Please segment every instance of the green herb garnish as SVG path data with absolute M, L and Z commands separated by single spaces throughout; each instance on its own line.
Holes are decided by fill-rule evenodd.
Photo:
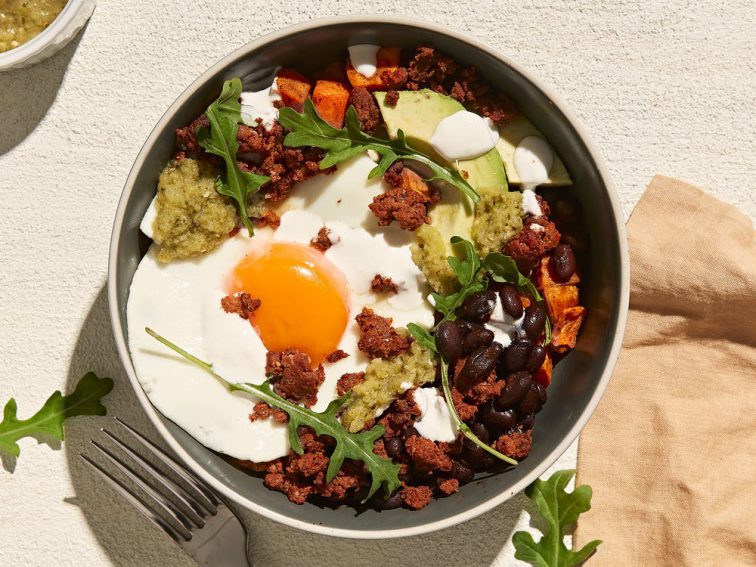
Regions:
M 481 272 L 481 262 L 473 247 L 472 243 L 458 236 L 451 237 L 451 244 L 462 247 L 464 254 L 462 259 L 450 255 L 447 260 L 460 285 L 459 291 L 445 296 L 435 293 L 431 293 L 436 309 L 445 316 L 440 322 L 456 319 L 455 310 L 461 306 L 468 297 L 487 288 L 487 282 L 479 276 Z
M 578 551 L 568 550 L 563 541 L 568 529 L 577 522 L 579 515 L 589 510 L 592 493 L 591 487 L 586 485 L 576 486 L 571 493 L 566 492 L 565 488 L 575 474 L 575 470 L 564 470 L 555 472 L 548 480 L 537 480 L 525 490 L 526 494 L 535 504 L 539 512 L 549 527 L 538 542 L 535 542 L 531 534 L 524 531 L 518 531 L 513 536 L 513 543 L 516 551 L 515 558 L 525 561 L 536 567 L 572 567 L 583 564 L 603 541 L 594 539 Z
M 106 415 L 106 409 L 100 400 L 113 389 L 113 381 L 109 378 L 100 378 L 90 371 L 80 379 L 72 393 L 64 396 L 58 391 L 54 392 L 34 415 L 24 420 L 17 420 L 17 403 L 13 397 L 6 404 L 3 411 L 3 419 L 0 423 L 0 450 L 14 457 L 20 456 L 20 448 L 17 441 L 25 437 L 48 436 L 62 441 L 64 437 L 63 423 L 69 418 L 82 415 Z
M 296 429 L 301 425 L 311 427 L 317 435 L 326 435 L 335 439 L 336 445 L 330 458 L 325 481 L 331 482 L 341 468 L 345 458 L 363 462 L 371 475 L 371 486 L 365 501 L 371 498 L 383 484 L 387 498 L 402 485 L 398 477 L 400 466 L 374 453 L 372 444 L 385 433 L 383 425 L 377 425 L 367 431 L 356 433 L 349 433 L 337 419 L 336 414 L 349 398 L 349 393 L 331 402 L 323 413 L 318 413 L 293 403 L 275 393 L 268 381 L 258 385 L 246 383 L 230 383 L 213 371 L 212 365 L 199 359 L 166 339 L 147 327 L 146 332 L 163 344 L 186 359 L 209 373 L 223 384 L 230 392 L 241 391 L 248 393 L 273 406 L 286 412 L 289 416 L 288 434 L 291 447 L 298 455 L 304 452 Z
M 405 159 L 417 162 L 429 168 L 433 174 L 427 181 L 442 181 L 454 186 L 474 202 L 479 201 L 479 195 L 457 170 L 440 165 L 428 156 L 409 146 L 402 130 L 397 131 L 397 138 L 393 140 L 386 140 L 369 135 L 361 130 L 358 116 L 354 108 L 350 106 L 346 113 L 344 128 L 338 129 L 325 122 L 318 114 L 311 100 L 307 99 L 304 105 L 304 111 L 300 113 L 290 108 L 281 108 L 279 112 L 279 123 L 290 131 L 283 143 L 291 147 L 309 146 L 326 150 L 326 155 L 320 163 L 320 169 L 328 168 L 367 150 L 375 150 L 381 157 L 379 163 L 369 174 L 368 178 L 372 179 L 384 173 L 397 159 Z
M 474 249 L 472 243 L 458 236 L 451 237 L 452 244 L 462 248 L 462 258 L 451 256 L 446 258 L 460 285 L 460 290 L 445 296 L 432 292 L 435 309 L 439 311 L 443 316 L 434 329 L 443 322 L 456 319 L 456 309 L 462 305 L 467 298 L 476 293 L 487 289 L 488 277 L 498 282 L 508 282 L 527 292 L 538 302 L 544 301 L 535 285 L 519 271 L 513 259 L 500 253 L 490 253 L 481 261 Z M 452 400 L 448 374 L 448 361 L 441 360 L 441 380 L 445 398 L 451 415 L 460 431 L 475 444 L 499 459 L 513 465 L 518 464 L 516 460 L 506 456 L 481 441 L 458 416 Z M 433 351 L 440 354 L 436 345 L 434 336 L 427 330 L 411 322 L 406 328 L 417 342 Z M 550 328 L 547 316 L 545 334 L 545 344 L 551 341 Z
M 207 152 L 222 157 L 227 171 L 216 179 L 216 190 L 220 194 L 233 198 L 238 206 L 241 219 L 251 236 L 254 232 L 248 213 L 248 196 L 256 192 L 271 178 L 240 170 L 236 158 L 239 146 L 237 139 L 238 126 L 241 119 L 241 106 L 239 100 L 242 90 L 241 80 L 237 77 L 224 82 L 221 95 L 204 111 L 211 127 L 198 127 L 196 133 L 198 142 Z

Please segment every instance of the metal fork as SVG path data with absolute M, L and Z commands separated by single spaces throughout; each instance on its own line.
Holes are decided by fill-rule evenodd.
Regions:
M 161 449 L 122 420 L 115 418 L 120 430 L 128 433 L 129 442 L 105 428 L 100 429 L 120 450 L 116 451 L 95 440 L 91 441 L 97 452 L 141 490 L 136 490 L 100 463 L 84 453 L 80 453 L 80 457 L 91 466 L 120 494 L 146 517 L 158 526 L 202 566 L 225 567 L 249 567 L 250 563 L 247 555 L 247 535 L 244 526 L 218 495 Z M 137 451 L 141 450 L 148 453 L 184 482 L 178 482 Z

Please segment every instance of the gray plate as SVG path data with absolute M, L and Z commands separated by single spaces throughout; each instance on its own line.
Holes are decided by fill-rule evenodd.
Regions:
M 401 19 L 370 17 L 320 20 L 289 28 L 253 41 L 214 65 L 183 92 L 156 125 L 137 158 L 125 186 L 116 215 L 110 250 L 108 290 L 112 323 L 119 353 L 140 401 L 153 423 L 182 460 L 219 492 L 237 504 L 294 527 L 339 537 L 376 538 L 407 536 L 444 528 L 478 515 L 518 493 L 550 466 L 576 438 L 595 408 L 607 384 L 620 347 L 626 319 L 629 290 L 629 265 L 623 219 L 615 194 L 597 151 L 565 106 L 528 73 L 483 43 L 440 27 Z M 260 479 L 248 476 L 208 450 L 155 410 L 137 382 L 127 346 L 126 307 L 130 282 L 145 249 L 145 239 L 139 234 L 139 223 L 155 191 L 158 175 L 173 153 L 175 128 L 183 126 L 201 113 L 218 94 L 225 79 L 240 75 L 247 89 L 267 87 L 277 66 L 294 66 L 306 72 L 345 54 L 349 44 L 362 43 L 410 47 L 425 41 L 467 63 L 474 64 L 494 86 L 514 98 L 522 112 L 544 133 L 567 167 L 576 185 L 568 190 L 582 202 L 591 247 L 589 257 L 583 261 L 584 284 L 580 293 L 589 315 L 576 348 L 557 366 L 546 406 L 537 419 L 532 453 L 516 469 L 471 483 L 451 497 L 435 501 L 421 511 L 396 510 L 355 512 L 352 508 L 328 509 L 290 503 L 283 494 L 266 489 Z

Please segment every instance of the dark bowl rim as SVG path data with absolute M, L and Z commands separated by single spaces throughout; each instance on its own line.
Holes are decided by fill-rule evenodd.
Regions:
M 195 474 L 231 503 L 291 527 L 322 535 L 356 539 L 378 539 L 404 537 L 423 534 L 450 527 L 473 518 L 497 506 L 524 489 L 542 474 L 565 452 L 582 430 L 600 401 L 612 374 L 621 346 L 627 319 L 630 283 L 630 264 L 624 219 L 617 195 L 601 155 L 579 122 L 559 97 L 530 73 L 490 46 L 465 34 L 454 31 L 442 26 L 402 17 L 368 15 L 322 18 L 286 27 L 260 37 L 235 50 L 214 64 L 192 82 L 169 107 L 154 127 L 137 156 L 127 178 L 116 212 L 110 247 L 108 269 L 108 295 L 110 318 L 118 353 L 139 401 L 151 422 L 169 446 Z M 366 23 L 371 24 L 390 24 L 413 27 L 448 37 L 468 44 L 515 70 L 545 94 L 566 119 L 584 144 L 606 188 L 615 223 L 619 243 L 620 277 L 620 289 L 616 328 L 599 382 L 592 396 L 573 427 L 565 433 L 560 443 L 526 476 L 511 487 L 473 508 L 432 522 L 408 528 L 371 530 L 333 528 L 296 519 L 264 507 L 232 490 L 198 465 L 167 428 L 139 384 L 131 361 L 118 307 L 117 275 L 119 262 L 118 251 L 126 207 L 131 197 L 136 178 L 145 160 L 170 119 L 187 101 L 201 85 L 248 53 L 275 41 L 320 27 Z

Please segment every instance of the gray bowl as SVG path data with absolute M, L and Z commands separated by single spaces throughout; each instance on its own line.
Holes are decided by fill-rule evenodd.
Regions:
M 116 214 L 110 250 L 108 292 L 112 324 L 119 353 L 140 402 L 160 434 L 184 462 L 219 493 L 233 503 L 293 527 L 327 535 L 356 538 L 384 538 L 414 535 L 448 527 L 483 513 L 521 491 L 548 468 L 576 438 L 594 410 L 607 385 L 620 348 L 625 325 L 629 293 L 629 262 L 622 213 L 604 165 L 585 133 L 562 103 L 531 75 L 488 46 L 466 36 L 433 25 L 396 18 L 371 17 L 320 20 L 284 29 L 253 41 L 212 66 L 184 91 L 158 122 L 138 156 L 128 178 Z M 576 184 L 570 190 L 582 204 L 591 245 L 581 294 L 589 314 L 577 347 L 556 368 L 548 402 L 536 421 L 532 453 L 516 469 L 470 483 L 453 496 L 435 501 L 422 510 L 366 511 L 358 514 L 351 508 L 330 509 L 290 503 L 283 494 L 266 489 L 259 478 L 251 477 L 227 463 L 157 412 L 139 386 L 127 346 L 126 308 L 130 283 L 144 251 L 144 237 L 140 237 L 139 223 L 155 191 L 158 175 L 174 150 L 174 130 L 198 116 L 219 93 L 224 80 L 237 75 L 245 79 L 245 87 L 267 87 L 277 66 L 294 66 L 305 71 L 344 53 L 349 44 L 372 43 L 409 48 L 425 41 L 463 61 L 475 65 L 495 87 L 509 94 L 528 118 L 543 132 L 562 159 Z

